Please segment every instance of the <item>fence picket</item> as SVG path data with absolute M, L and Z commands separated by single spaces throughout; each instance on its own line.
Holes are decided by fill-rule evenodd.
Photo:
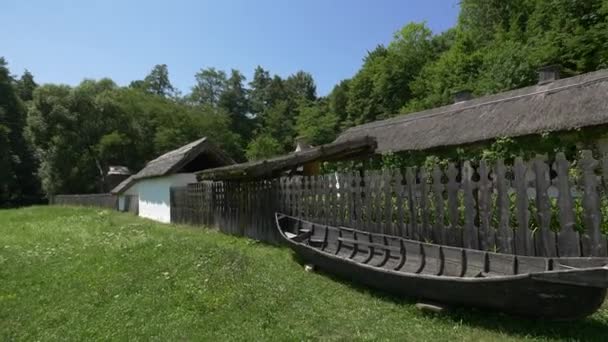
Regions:
M 479 249 L 479 240 L 475 223 L 475 205 L 473 195 L 474 186 L 473 181 L 473 176 L 474 170 L 469 161 L 466 161 L 463 166 L 462 179 L 464 195 L 465 225 L 463 231 L 463 237 L 464 247 L 474 249 Z
M 538 156 L 531 162 L 535 173 L 535 179 L 536 201 L 538 229 L 535 235 L 535 243 L 536 255 L 549 257 L 557 255 L 556 250 L 556 245 L 555 232 L 551 230 L 551 212 L 549 198 L 547 193 L 550 183 L 550 177 L 549 168 L 546 162 L 546 157 Z
M 599 188 L 595 171 L 599 165 L 598 161 L 593 158 L 591 151 L 587 150 L 583 152 L 580 163 L 583 185 L 583 205 L 584 209 L 583 214 L 585 230 L 582 236 L 582 241 L 583 256 L 606 256 L 606 240 L 602 234 L 600 229 L 601 217 L 600 206 L 598 192 Z
M 560 257 L 576 257 L 580 256 L 579 239 L 578 233 L 574 230 L 575 222 L 570 182 L 568 178 L 569 172 L 569 164 L 565 157 L 564 153 L 559 153 L 556 155 L 555 170 L 557 174 L 558 194 L 559 219 L 561 228 L 558 234 L 558 253 Z
M 508 192 L 508 188 L 506 176 L 506 168 L 503 160 L 499 159 L 496 164 L 495 168 L 497 185 L 497 199 L 498 225 L 496 235 L 496 247 L 500 253 L 512 253 L 513 233 L 509 223 L 510 217 L 509 211 L 510 201 Z
M 481 160 L 479 166 L 478 173 L 479 173 L 478 196 L 479 224 L 479 244 L 480 250 L 488 251 L 493 249 L 496 243 L 495 238 L 495 229 L 491 226 L 492 212 L 492 206 L 491 202 L 492 190 L 492 184 L 489 178 L 490 171 L 485 160 Z
M 447 228 L 448 244 L 454 246 L 462 246 L 462 231 L 459 226 L 459 220 L 460 216 L 458 198 L 459 184 L 456 179 L 458 175 L 458 171 L 453 163 L 450 163 L 447 170 L 448 182 L 446 186 L 447 190 L 447 195 L 448 205 L 447 212 L 449 219 L 449 228 Z
M 433 181 L 434 205 L 435 213 L 431 213 L 435 216 L 434 232 L 433 237 L 433 242 L 439 244 L 447 244 L 446 235 L 445 217 L 444 206 L 444 200 L 443 196 L 444 186 L 442 182 L 442 178 L 443 174 L 439 166 L 435 166 L 433 170 Z
M 516 194 L 516 210 L 517 224 L 515 244 L 515 252 L 519 255 L 525 255 L 530 256 L 534 255 L 534 250 L 532 242 L 532 233 L 529 227 L 529 220 L 530 214 L 528 206 L 529 202 L 527 190 L 527 183 L 526 179 L 527 167 L 522 158 L 517 157 L 515 161 L 513 169 L 514 173 L 514 182 Z

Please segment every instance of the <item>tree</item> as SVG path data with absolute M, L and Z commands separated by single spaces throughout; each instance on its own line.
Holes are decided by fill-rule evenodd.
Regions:
M 264 69 L 260 66 L 257 66 L 254 72 L 254 75 L 252 80 L 249 84 L 250 89 L 249 94 L 249 99 L 251 107 L 251 111 L 254 116 L 261 115 L 267 107 L 271 101 L 269 92 L 269 88 L 272 80 L 268 71 Z
M 380 45 L 370 52 L 364 60 L 363 66 L 351 80 L 349 84 L 349 99 L 347 107 L 348 116 L 347 120 L 356 125 L 376 120 L 383 113 L 381 101 L 374 92 L 374 76 L 377 74 L 381 64 L 384 63 L 387 53 L 386 47 Z
M 336 138 L 338 122 L 338 116 L 329 110 L 327 100 L 315 103 L 302 103 L 298 111 L 299 113 L 297 118 L 296 129 L 299 136 L 307 137 L 306 138 L 308 142 L 314 145 L 319 145 L 332 142 Z
M 201 69 L 195 76 L 196 84 L 192 89 L 190 100 L 195 103 L 216 106 L 219 104 L 221 94 L 225 91 L 227 83 L 226 73 L 221 70 L 217 70 L 212 67 L 205 69 Z
M 153 94 L 165 97 L 170 97 L 176 95 L 176 89 L 172 85 L 170 81 L 169 76 L 168 68 L 166 64 L 160 64 L 154 66 L 150 73 L 144 78 L 143 83 L 145 90 Z
M 34 80 L 34 76 L 26 69 L 16 84 L 16 88 L 18 95 L 22 101 L 31 101 L 33 98 L 33 93 L 35 89 L 38 85 Z
M 248 160 L 259 160 L 269 158 L 283 153 L 283 148 L 279 142 L 273 137 L 267 134 L 260 134 L 248 144 L 247 151 L 246 155 Z
M 348 116 L 347 107 L 349 98 L 348 97 L 350 80 L 342 80 L 339 84 L 334 87 L 328 97 L 328 108 L 331 112 L 336 114 L 338 121 L 343 123 L 343 128 L 346 128 L 352 126 L 352 124 L 345 123 Z
M 24 105 L 18 95 L 17 87 L 14 80 L 10 74 L 6 60 L 0 56 L 0 145 L 3 145 L 0 149 L 0 166 L 3 170 L 0 174 L 0 205 L 13 205 L 35 201 L 40 196 L 38 180 L 35 173 L 36 163 L 31 147 L 25 137 L 24 132 L 26 120 L 26 113 Z
M 285 80 L 284 85 L 286 91 L 289 97 L 294 100 L 298 100 L 313 101 L 316 99 L 316 86 L 313 78 L 311 74 L 303 71 L 299 71 L 296 73 L 291 75 Z
M 249 107 L 248 92 L 243 85 L 245 78 L 238 70 L 232 69 L 230 78 L 226 82 L 224 91 L 219 96 L 218 106 L 222 109 L 227 112 L 230 117 L 232 131 L 240 135 L 245 141 L 249 141 L 252 136 L 253 123 L 249 116 Z

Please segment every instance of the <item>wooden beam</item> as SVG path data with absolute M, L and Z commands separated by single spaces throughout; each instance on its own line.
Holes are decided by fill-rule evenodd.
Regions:
M 337 160 L 372 154 L 375 150 L 377 145 L 375 138 L 366 136 L 366 137 L 335 143 L 326 144 L 303 151 L 295 152 L 285 155 L 265 160 L 249 162 L 201 171 L 197 173 L 198 180 L 227 180 L 250 179 L 268 178 L 279 175 L 282 172 L 310 162 L 317 161 Z

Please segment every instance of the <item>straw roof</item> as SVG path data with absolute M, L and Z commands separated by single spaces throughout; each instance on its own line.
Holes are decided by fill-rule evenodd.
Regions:
M 501 137 L 514 137 L 547 132 L 569 130 L 608 123 L 608 69 L 542 84 L 462 102 L 416 113 L 399 116 L 350 128 L 338 137 L 337 142 L 345 141 L 364 136 L 376 137 L 378 144 L 377 153 L 420 150 L 478 142 Z
M 234 161 L 224 152 L 205 137 L 166 153 L 155 159 L 147 163 L 145 167 L 137 173 L 126 179 L 114 188 L 111 192 L 113 194 L 118 194 L 125 191 L 137 181 L 142 179 L 165 176 L 179 172 L 182 168 L 202 154 L 206 154 L 221 164 L 226 165 L 234 164 Z

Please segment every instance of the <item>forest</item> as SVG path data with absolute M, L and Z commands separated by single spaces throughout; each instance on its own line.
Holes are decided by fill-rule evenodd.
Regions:
M 221 70 L 211 67 L 202 68 L 194 76 L 196 83 L 186 94 L 171 85 L 169 69 L 164 63 L 154 66 L 145 78 L 121 87 L 110 79 L 85 79 L 76 86 L 57 84 L 36 84 L 35 75 L 26 70 L 20 75 L 12 74 L 7 59 L 0 57 L 0 206 L 13 206 L 43 201 L 50 193 L 99 193 L 104 175 L 110 165 L 125 165 L 135 172 L 158 155 L 207 135 L 238 161 L 261 159 L 293 150 L 295 137 L 303 136 L 312 144 L 330 143 L 341 131 L 352 126 L 451 103 L 453 92 L 467 89 L 480 96 L 530 85 L 536 83 L 536 70 L 543 65 L 560 65 L 565 77 L 608 67 L 608 0 L 461 0 L 457 24 L 447 31 L 435 33 L 424 23 L 408 23 L 395 33 L 389 44 L 378 46 L 364 56 L 360 69 L 349 79 L 341 80 L 327 96 L 318 96 L 313 75 L 302 70 L 283 78 L 258 65 L 249 81 L 240 70 Z

